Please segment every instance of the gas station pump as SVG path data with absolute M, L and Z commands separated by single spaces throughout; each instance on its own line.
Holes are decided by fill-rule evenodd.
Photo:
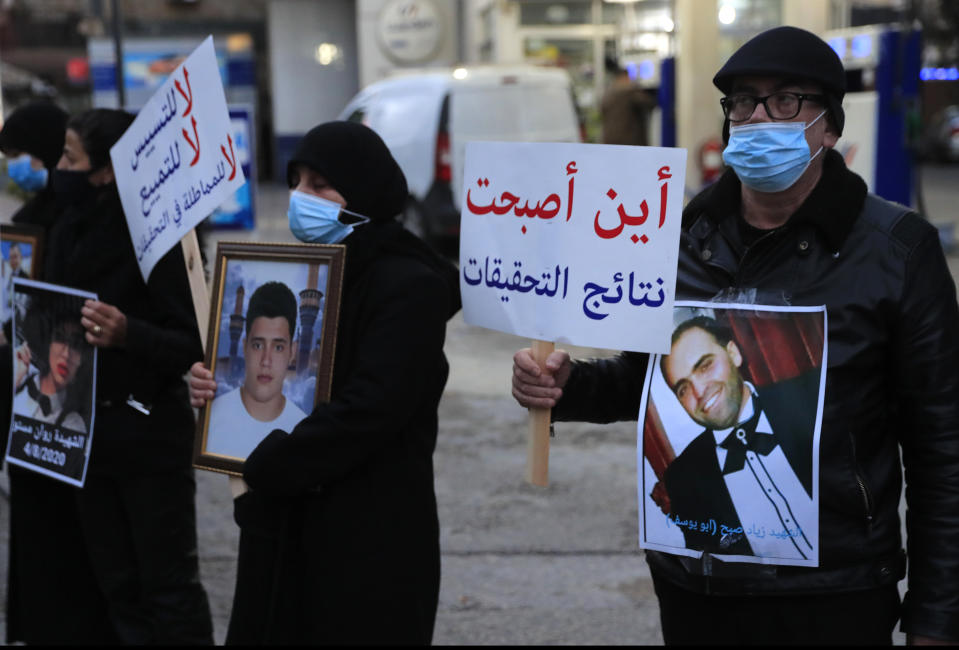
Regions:
M 911 206 L 913 201 L 914 155 L 910 140 L 916 135 L 909 131 L 916 117 L 920 68 L 920 33 L 916 31 L 902 31 L 894 26 L 880 25 L 829 31 L 823 36 L 843 62 L 847 75 L 847 92 L 844 99 L 845 127 L 836 149 L 844 156 L 847 166 L 865 180 L 869 189 L 883 198 Z
M 651 146 L 675 147 L 677 140 L 675 86 L 676 88 L 675 57 L 649 57 L 628 62 L 626 67 L 632 79 L 643 87 L 656 92 L 657 106 L 652 113 L 648 130 Z M 701 188 L 715 181 L 725 168 L 722 159 L 722 143 L 718 135 L 701 143 L 696 152 L 701 175 L 699 179 L 689 179 L 687 192 L 693 195 Z

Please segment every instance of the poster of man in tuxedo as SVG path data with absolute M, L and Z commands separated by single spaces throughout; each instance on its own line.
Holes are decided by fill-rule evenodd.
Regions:
M 640 547 L 694 557 L 707 553 L 721 560 L 801 566 L 819 566 L 818 446 L 825 382 L 826 312 L 824 307 L 780 307 L 684 302 L 676 303 L 669 355 L 652 355 L 645 382 L 639 422 L 639 452 Z

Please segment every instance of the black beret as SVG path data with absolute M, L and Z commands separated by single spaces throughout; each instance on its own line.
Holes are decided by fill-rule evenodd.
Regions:
M 845 71 L 842 62 L 831 46 L 813 33 L 791 26 L 782 26 L 762 32 L 748 41 L 733 54 L 713 78 L 714 85 L 725 94 L 729 93 L 736 78 L 749 75 L 805 79 L 819 84 L 827 96 L 827 106 L 840 135 L 844 124 L 844 113 L 841 103 L 847 88 Z
M 407 199 L 408 191 L 405 176 L 386 145 L 378 134 L 365 125 L 343 121 L 333 121 L 314 127 L 299 141 L 295 151 L 287 166 L 287 180 L 292 187 L 295 165 L 303 164 L 321 174 L 347 201 L 346 209 L 378 221 L 391 219 L 401 212 Z
M 27 153 L 41 160 L 46 168 L 52 170 L 57 164 L 62 154 L 68 113 L 51 102 L 36 102 L 17 108 L 7 119 L 0 131 L 0 151 L 15 151 Z

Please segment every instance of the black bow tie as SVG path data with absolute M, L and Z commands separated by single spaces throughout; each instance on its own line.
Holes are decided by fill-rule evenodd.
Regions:
M 742 469 L 745 464 L 746 451 L 751 451 L 766 456 L 776 447 L 777 443 L 773 435 L 762 433 L 756 434 L 756 427 L 759 421 L 760 409 L 754 399 L 754 415 L 748 420 L 735 426 L 730 434 L 718 445 L 727 450 L 727 454 L 722 472 L 725 475 Z
M 29 377 L 25 383 L 29 395 L 33 400 L 37 402 L 44 416 L 48 416 L 51 410 L 51 405 L 49 397 L 41 393 L 34 382 L 33 377 Z

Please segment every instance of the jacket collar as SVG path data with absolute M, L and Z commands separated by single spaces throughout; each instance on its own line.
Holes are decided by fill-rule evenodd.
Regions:
M 825 153 L 822 178 L 798 210 L 793 214 L 788 223 L 807 223 L 819 230 L 831 250 L 837 251 L 842 247 L 862 209 L 867 193 L 865 182 L 857 175 L 847 168 L 842 156 L 832 149 Z M 740 217 L 741 191 L 740 181 L 732 169 L 727 169 L 717 181 L 694 198 L 683 212 L 683 227 L 688 230 L 700 215 L 704 215 L 717 226 L 725 220 Z

